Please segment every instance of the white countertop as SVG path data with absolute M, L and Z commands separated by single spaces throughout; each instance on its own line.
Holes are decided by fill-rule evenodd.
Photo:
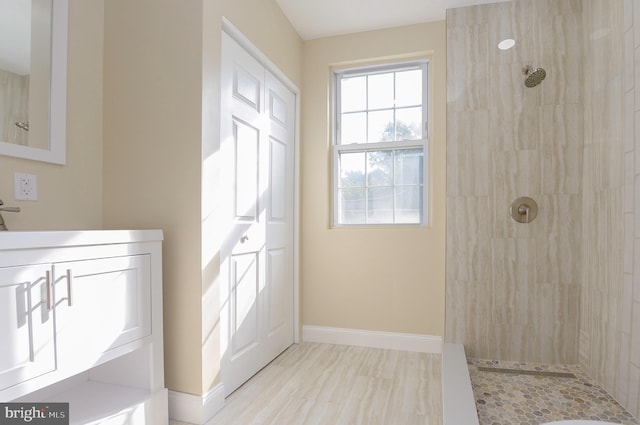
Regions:
M 138 242 L 159 241 L 163 240 L 163 230 L 151 229 L 153 230 L 80 230 L 58 231 L 0 231 L 0 250 L 7 250 L 41 248 L 97 245 L 116 244 Z

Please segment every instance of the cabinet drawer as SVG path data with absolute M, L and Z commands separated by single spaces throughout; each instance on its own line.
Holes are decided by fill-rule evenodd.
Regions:
M 0 267 L 0 334 L 2 338 L 0 353 L 0 390 L 2 390 L 54 370 L 55 366 L 53 313 L 49 308 L 53 300 L 50 289 L 47 284 L 47 276 L 50 272 L 49 265 L 35 265 L 22 267 Z
M 64 369 L 92 366 L 99 362 L 103 353 L 151 334 L 151 276 L 149 255 L 128 256 L 59 263 L 54 264 L 54 288 L 56 323 L 56 342 L 60 367 Z

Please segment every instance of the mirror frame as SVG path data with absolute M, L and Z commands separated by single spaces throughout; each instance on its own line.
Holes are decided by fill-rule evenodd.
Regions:
M 51 64 L 49 110 L 49 150 L 8 143 L 0 141 L 0 155 L 22 158 L 64 165 L 66 161 L 66 119 L 67 105 L 66 101 L 67 87 L 67 48 L 68 26 L 68 0 L 52 0 L 51 55 Z

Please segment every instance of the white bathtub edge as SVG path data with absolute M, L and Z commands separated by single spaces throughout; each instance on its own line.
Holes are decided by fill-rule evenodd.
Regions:
M 475 402 L 469 374 L 465 352 L 462 344 L 443 343 L 442 360 L 443 414 L 443 425 L 479 425 Z

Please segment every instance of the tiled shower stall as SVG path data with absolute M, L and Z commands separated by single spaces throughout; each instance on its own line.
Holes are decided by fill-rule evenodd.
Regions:
M 447 16 L 447 206 L 446 326 L 445 340 L 464 344 L 469 357 L 510 361 L 558 364 L 578 364 L 637 418 L 640 411 L 640 0 L 518 0 L 449 10 Z M 539 207 L 537 218 L 525 225 L 511 219 L 510 204 L 521 195 L 533 198 Z M 525 88 L 523 67 L 544 68 L 548 76 L 537 87 Z M 514 48 L 502 52 L 496 45 L 507 37 L 516 41 Z

